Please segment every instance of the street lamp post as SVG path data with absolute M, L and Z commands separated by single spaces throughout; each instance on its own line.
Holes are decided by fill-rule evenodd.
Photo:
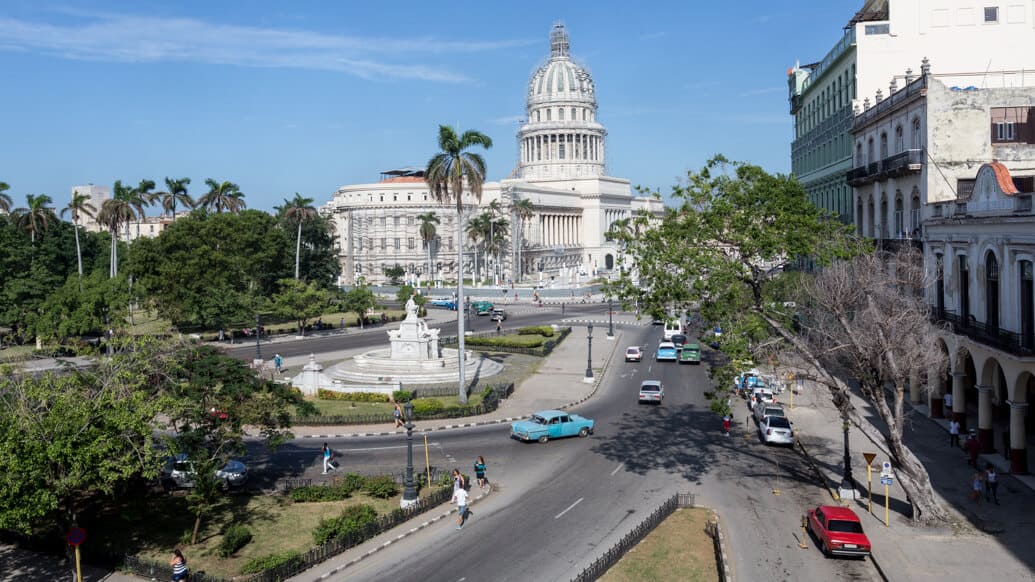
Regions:
M 587 366 L 584 379 L 584 382 L 591 383 L 594 381 L 591 356 L 592 352 L 592 333 L 593 327 L 591 323 L 587 327 Z
M 609 327 L 607 335 L 607 340 L 614 340 L 615 338 L 613 324 L 613 299 L 609 296 L 608 301 Z
M 840 487 L 839 495 L 842 499 L 855 498 L 855 491 L 854 480 L 852 475 L 850 451 L 849 438 L 850 423 L 846 414 L 843 418 L 844 459 L 843 461 L 844 467 L 842 480 Z
M 261 351 L 260 335 L 259 331 L 260 327 L 260 318 L 259 314 L 256 314 L 255 319 L 256 352 L 256 358 L 255 362 L 257 365 L 262 363 L 263 359 Z
M 414 504 L 418 501 L 413 472 L 413 442 L 412 431 L 415 426 L 412 422 L 413 410 L 413 406 L 412 402 L 405 402 L 404 408 L 406 419 L 405 427 L 407 432 L 407 464 L 404 482 L 404 492 L 400 503 L 402 508 L 406 508 Z

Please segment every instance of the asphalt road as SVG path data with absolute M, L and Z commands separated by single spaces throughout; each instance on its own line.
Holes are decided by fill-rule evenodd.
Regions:
M 746 407 L 738 401 L 738 423 L 732 437 L 722 437 L 718 418 L 709 411 L 706 398 L 707 366 L 687 366 L 649 361 L 629 365 L 615 359 L 606 374 L 597 397 L 575 411 L 598 421 L 595 436 L 528 445 L 508 439 L 508 426 L 482 427 L 429 434 L 431 465 L 468 471 L 476 455 L 485 455 L 495 491 L 473 508 L 475 514 L 461 532 L 452 520 L 443 520 L 373 555 L 330 579 L 411 581 L 569 580 L 677 490 L 697 493 L 699 503 L 718 509 L 730 536 L 736 578 L 744 580 L 879 580 L 869 561 L 824 560 L 810 539 L 807 550 L 799 549 L 800 516 L 806 507 L 825 501 L 825 494 L 796 450 L 767 447 L 759 443 L 753 421 L 745 423 Z M 394 437 L 333 440 L 330 445 L 344 453 L 345 471 L 405 466 L 405 437 Z M 316 466 L 320 442 L 296 441 L 281 449 L 273 461 L 278 470 L 297 471 Z M 640 380 L 661 379 L 666 385 L 666 400 L 661 406 L 638 405 L 635 396 Z M 661 331 L 650 326 L 625 328 L 622 343 L 647 345 L 649 355 Z M 325 570 L 319 567 L 296 578 L 309 581 Z

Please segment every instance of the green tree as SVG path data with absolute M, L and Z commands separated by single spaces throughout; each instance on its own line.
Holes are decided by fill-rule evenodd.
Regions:
M 219 213 L 226 211 L 233 213 L 239 212 L 247 207 L 244 201 L 244 195 L 237 184 L 227 181 L 219 182 L 210 178 L 205 181 L 210 190 L 198 200 L 198 205 Z
M 417 220 L 420 221 L 419 233 L 428 256 L 428 280 L 433 282 L 435 273 L 433 267 L 432 248 L 433 244 L 437 236 L 437 226 L 441 221 L 434 212 L 426 212 L 417 216 Z
M 56 219 L 54 209 L 49 206 L 53 200 L 46 194 L 37 195 L 27 194 L 27 207 L 15 209 L 14 214 L 16 218 L 18 225 L 30 234 L 30 239 L 34 245 L 36 241 L 37 234 L 47 230 Z
M 7 213 L 10 211 L 13 202 L 10 196 L 6 193 L 10 187 L 7 183 L 0 181 L 0 213 Z
M 343 294 L 341 302 L 343 311 L 356 314 L 361 327 L 363 327 L 367 312 L 379 306 L 379 303 L 374 293 L 365 285 L 361 285 L 352 288 Z
M 516 230 L 518 235 L 517 246 L 517 259 L 515 267 L 514 280 L 520 281 L 524 272 L 521 254 L 521 251 L 524 245 L 524 223 L 535 215 L 535 210 L 534 205 L 531 200 L 527 198 L 516 200 L 511 207 L 516 219 Z
M 297 224 L 297 228 L 295 258 L 295 280 L 299 279 L 299 270 L 302 240 L 302 228 L 303 224 L 312 220 L 317 216 L 317 212 L 313 204 L 313 199 L 304 197 L 296 192 L 294 198 L 290 200 L 285 199 L 284 205 L 278 208 L 278 210 L 288 222 Z
M 400 304 L 404 304 L 412 298 L 414 302 L 418 307 L 418 314 L 423 317 L 426 313 L 425 305 L 429 299 L 424 295 L 417 294 L 415 288 L 409 285 L 401 285 L 395 297 Z
M 180 204 L 189 209 L 195 207 L 195 202 L 188 193 L 187 187 L 191 182 L 190 178 L 186 177 L 178 179 L 172 179 L 165 177 L 166 190 L 161 192 L 156 193 L 156 200 L 160 202 L 163 210 L 163 213 L 171 217 L 175 217 L 178 205 Z
M 384 268 L 384 275 L 389 278 L 391 285 L 398 285 L 401 279 L 405 274 L 405 269 L 398 264 L 393 265 L 395 266 Z
M 98 221 L 108 229 L 111 237 L 110 256 L 110 265 L 109 276 L 114 279 L 118 274 L 118 239 L 123 225 L 127 226 L 143 213 L 143 205 L 132 188 L 122 184 L 121 180 L 116 180 L 113 186 L 112 197 L 103 203 L 97 217 Z
M 84 279 L 69 277 L 65 284 L 47 295 L 38 312 L 30 315 L 27 322 L 30 332 L 45 340 L 64 340 L 71 337 L 101 333 L 110 328 L 124 328 L 129 300 L 128 282 L 124 276 L 112 279 L 95 270 Z
M 457 260 L 458 278 L 457 305 L 464 305 L 463 265 L 463 223 L 463 192 L 465 184 L 476 201 L 481 202 L 482 187 L 486 178 L 486 165 L 481 155 L 467 150 L 477 146 L 487 149 L 492 147 L 492 139 L 478 131 L 467 131 L 460 135 L 450 126 L 440 125 L 438 139 L 439 152 L 429 160 L 425 173 L 425 180 L 434 198 L 440 202 L 455 204 L 457 216 Z M 462 405 L 467 402 L 464 357 L 459 357 L 458 400 Z M 458 349 L 460 354 L 464 353 L 464 323 L 462 310 L 457 309 Z
M 303 335 L 308 321 L 321 315 L 327 307 L 331 297 L 329 292 L 320 288 L 313 282 L 306 283 L 295 279 L 285 279 L 280 281 L 281 289 L 272 296 L 272 304 L 274 312 L 277 316 L 295 320 L 299 335 Z
M 61 216 L 64 217 L 66 213 L 70 213 L 74 230 L 75 236 L 78 276 L 81 281 L 83 274 L 82 256 L 79 235 L 79 223 L 81 216 L 94 217 L 97 210 L 90 202 L 90 197 L 80 194 L 75 190 L 69 203 L 65 208 L 61 210 Z

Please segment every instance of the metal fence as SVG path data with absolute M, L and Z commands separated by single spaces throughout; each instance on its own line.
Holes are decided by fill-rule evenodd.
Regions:
M 266 571 L 244 577 L 250 582 L 278 582 L 285 580 L 401 524 L 418 515 L 451 499 L 453 494 L 451 486 L 436 489 L 430 494 L 406 509 L 396 509 L 382 516 L 354 534 L 335 539 L 301 554 L 298 559 Z M 116 560 L 123 571 L 154 580 L 168 579 L 171 575 L 171 570 L 168 564 L 135 556 L 125 555 Z M 226 579 L 208 575 L 203 572 L 191 572 L 191 582 L 230 582 Z
M 488 385 L 491 389 L 479 404 L 471 406 L 467 405 L 463 406 L 448 407 L 436 412 L 426 412 L 414 411 L 414 421 L 469 417 L 490 413 L 497 409 L 501 400 L 513 393 L 514 383 Z M 376 424 L 391 424 L 394 420 L 391 413 L 384 413 L 354 416 L 311 416 L 293 419 L 292 423 L 297 426 L 355 425 Z M 455 394 L 455 388 L 443 387 L 441 394 L 433 394 L 430 389 L 419 389 L 415 391 L 422 397 L 426 397 L 434 395 L 445 396 L 451 396 Z
M 624 556 L 626 552 L 637 544 L 648 534 L 679 508 L 685 508 L 694 507 L 695 499 L 694 493 L 680 493 L 674 495 L 665 501 L 641 523 L 628 533 L 617 543 L 605 552 L 571 581 L 575 582 L 590 582 L 597 579 L 605 573 Z

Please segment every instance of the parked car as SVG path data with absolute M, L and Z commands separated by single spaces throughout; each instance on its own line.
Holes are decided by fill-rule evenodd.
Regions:
M 640 347 L 636 346 L 631 346 L 626 348 L 625 359 L 626 362 L 640 362 L 642 359 L 642 351 Z
M 527 420 L 513 422 L 511 426 L 511 437 L 523 441 L 536 441 L 544 443 L 551 439 L 574 436 L 585 437 L 593 433 L 595 421 L 578 415 L 556 410 L 547 410 L 535 413 Z
M 670 340 L 675 346 L 677 350 L 681 350 L 684 346 L 688 339 L 686 335 L 681 333 L 671 335 Z
M 664 341 L 659 343 L 656 353 L 655 361 L 676 361 L 677 357 L 677 352 L 673 343 L 668 341 Z
M 852 509 L 838 506 L 819 506 L 808 511 L 805 518 L 807 530 L 817 541 L 824 555 L 860 557 L 864 558 L 872 552 L 872 544 L 864 532 L 860 519 Z
M 734 379 L 734 388 L 739 391 L 745 391 L 749 393 L 759 380 L 759 375 L 758 371 L 754 369 L 750 369 L 742 372 Z
M 701 360 L 700 353 L 700 346 L 695 343 L 688 343 L 683 345 L 681 352 L 680 351 L 679 363 L 682 364 L 688 363 L 699 364 Z
M 491 314 L 494 308 L 494 304 L 490 302 L 486 301 L 474 301 L 471 303 L 471 307 L 475 312 L 479 316 L 483 315 L 487 315 Z
M 504 321 L 507 319 L 507 315 L 504 309 L 500 308 L 494 308 L 490 314 L 490 319 L 493 321 Z
M 790 422 L 787 418 L 778 416 L 766 416 L 758 425 L 759 432 L 761 437 L 766 444 L 780 444 L 793 445 L 794 441 L 793 432 Z
M 748 408 L 753 411 L 756 406 L 775 403 L 775 397 L 772 392 L 768 388 L 756 386 L 748 400 Z
M 682 323 L 677 319 L 671 319 L 664 322 L 663 337 L 663 341 L 671 341 L 672 336 L 678 334 L 682 334 Z
M 451 299 L 436 299 L 428 302 L 429 305 L 433 307 L 439 307 L 444 308 L 455 311 L 457 309 L 456 305 L 456 301 Z
M 769 416 L 775 416 L 786 417 L 784 409 L 778 405 L 765 404 L 756 406 L 753 409 L 753 414 L 757 422 L 761 423 L 763 419 Z
M 662 383 L 658 380 L 644 380 L 640 386 L 638 399 L 638 403 L 652 403 L 661 404 L 664 396 L 664 389 Z
M 180 488 L 194 488 L 196 473 L 193 463 L 185 453 L 180 453 L 168 459 L 161 472 L 160 478 L 163 488 L 169 491 Z M 242 486 L 248 479 L 248 468 L 243 462 L 231 459 L 222 468 L 215 470 L 215 478 L 221 482 L 221 486 L 225 489 Z

